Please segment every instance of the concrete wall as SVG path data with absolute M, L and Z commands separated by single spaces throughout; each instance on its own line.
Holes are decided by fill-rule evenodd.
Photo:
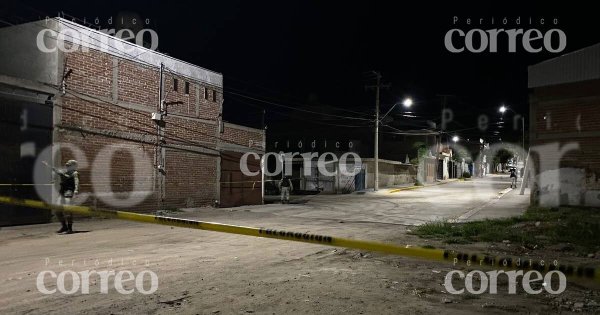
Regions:
M 379 159 L 379 188 L 391 187 L 397 185 L 414 184 L 416 180 L 416 167 L 410 164 L 406 164 L 399 162 Z M 374 186 L 374 174 L 375 164 L 373 159 L 363 159 L 362 161 L 364 165 L 366 165 L 367 174 L 366 187 L 372 189 Z
M 47 21 L 39 21 L 8 27 L 0 28 L 0 66 L 0 74 L 34 81 L 56 85 L 60 82 L 62 75 L 59 71 L 59 54 L 58 50 L 49 53 L 41 51 L 35 42 L 39 32 L 47 28 L 56 28 L 56 21 L 51 20 Z M 49 36 L 40 36 L 47 48 L 56 48 L 56 39 Z

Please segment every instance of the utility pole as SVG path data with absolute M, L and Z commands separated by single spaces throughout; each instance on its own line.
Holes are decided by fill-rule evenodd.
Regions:
M 168 114 L 168 105 L 180 105 L 184 103 L 181 101 L 166 102 L 165 100 L 167 93 L 164 92 L 164 64 L 160 63 L 159 90 L 159 101 L 157 105 L 157 112 L 153 112 L 151 116 L 156 125 L 157 138 L 155 152 L 155 181 L 157 200 L 157 210 L 163 209 L 166 192 L 166 153 L 165 128 L 166 124 L 165 119 Z
M 443 162 L 444 158 L 443 154 L 445 146 L 449 153 L 450 148 L 449 137 L 448 133 L 445 133 L 446 127 L 447 122 L 445 121 L 446 117 L 447 98 L 454 95 L 440 94 L 441 100 L 441 104 L 442 110 L 441 119 L 440 123 L 441 123 L 440 129 L 442 133 L 440 135 L 440 147 L 437 152 L 436 157 L 437 158 L 435 167 L 436 171 L 436 178 L 444 179 L 443 174 L 443 165 L 441 170 L 440 168 L 440 162 L 439 164 L 440 158 Z M 449 112 L 449 118 L 450 122 L 453 118 L 452 112 Z M 444 146 L 444 139 L 443 141 L 444 132 L 446 137 L 446 145 Z
M 522 123 L 522 142 L 523 154 L 526 154 L 524 153 L 525 151 L 525 116 L 523 116 L 521 117 Z
M 382 84 L 381 81 L 382 75 L 378 72 L 373 71 L 376 77 L 376 85 L 368 86 L 364 87 L 367 89 L 375 89 L 376 93 L 375 106 L 375 118 L 374 141 L 374 167 L 375 165 L 374 174 L 374 191 L 378 191 L 379 187 L 379 145 L 378 141 L 379 137 L 379 118 L 380 96 L 380 88 L 389 88 L 391 84 Z
M 165 122 L 164 117 L 166 114 L 166 106 L 164 98 L 164 64 L 161 63 L 160 67 L 159 88 L 159 102 L 157 105 L 157 112 L 152 114 L 152 120 L 156 122 L 157 139 L 155 153 L 155 165 L 156 169 L 155 173 L 156 179 L 157 204 L 158 210 L 163 209 L 163 205 L 165 194 L 165 177 L 166 173 L 165 168 L 165 150 L 164 146 L 165 141 L 164 136 L 164 132 Z

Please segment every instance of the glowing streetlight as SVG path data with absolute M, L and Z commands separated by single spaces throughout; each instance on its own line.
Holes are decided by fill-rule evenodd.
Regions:
M 455 135 L 455 136 L 452 137 L 452 141 L 455 142 L 455 143 L 459 141 L 459 137 Z
M 381 121 L 398 105 L 401 104 L 405 107 L 411 107 L 413 104 L 413 100 L 410 98 L 406 98 L 400 103 L 396 103 L 378 120 Z
M 378 73 L 377 83 L 378 81 L 377 92 L 376 110 L 375 125 L 374 161 L 375 167 L 374 176 L 375 174 L 374 181 L 374 191 L 377 191 L 379 186 L 379 148 L 378 150 L 379 144 L 379 125 L 383 120 L 399 103 L 395 103 L 380 119 L 379 112 L 379 84 L 380 76 Z M 411 98 L 406 98 L 402 101 L 402 105 L 407 108 L 413 105 L 413 102 Z
M 515 120 L 518 119 L 519 116 L 522 124 L 522 126 L 521 124 L 522 130 L 522 144 L 523 154 L 527 154 L 525 151 L 525 117 L 520 115 L 515 111 L 513 109 L 509 108 L 504 105 L 502 105 L 499 109 L 500 113 L 504 114 L 507 110 L 509 110 L 515 114 Z M 501 138 L 500 141 L 502 141 Z

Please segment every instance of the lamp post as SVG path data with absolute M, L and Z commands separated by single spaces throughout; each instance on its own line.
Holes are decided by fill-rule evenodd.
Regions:
M 413 105 L 413 102 L 411 98 L 405 98 L 401 103 L 405 108 L 409 108 L 410 107 Z M 396 103 L 378 120 L 381 121 L 400 103 Z
M 379 158 L 379 125 L 384 118 L 400 103 L 396 103 L 379 119 L 379 105 L 377 101 L 376 111 L 375 128 L 375 133 L 374 156 L 374 191 L 378 191 L 379 187 L 379 164 L 378 166 Z M 401 103 L 404 107 L 408 108 L 412 106 L 413 102 L 411 98 L 405 98 Z
M 523 116 L 521 116 L 522 128 L 522 144 L 523 154 L 525 154 L 525 129 L 524 125 L 525 121 L 525 117 Z M 504 105 L 503 105 L 499 108 L 499 112 L 503 114 L 508 110 L 512 111 L 515 114 L 520 115 L 512 109 Z

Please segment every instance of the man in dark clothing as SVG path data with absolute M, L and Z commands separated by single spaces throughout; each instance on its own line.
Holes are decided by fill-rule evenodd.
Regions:
M 511 167 L 510 172 L 511 188 L 517 188 L 516 186 L 517 180 L 516 169 Z
M 53 167 L 52 166 L 52 171 L 58 175 L 60 179 L 60 187 L 58 203 L 60 205 L 70 205 L 72 198 L 79 192 L 79 178 L 77 170 L 77 161 L 73 160 L 70 160 L 65 163 L 66 169 L 64 170 L 59 170 Z M 73 217 L 72 212 L 60 210 L 55 210 L 55 214 L 60 222 L 61 224 L 61 229 L 56 232 L 59 233 L 63 233 L 72 234 L 73 232 L 72 225 L 73 227 Z M 44 164 L 48 165 L 45 161 Z
M 290 193 L 293 189 L 293 185 L 290 178 L 286 176 L 281 179 L 279 183 L 279 187 L 281 192 L 281 203 L 289 203 L 289 199 Z

